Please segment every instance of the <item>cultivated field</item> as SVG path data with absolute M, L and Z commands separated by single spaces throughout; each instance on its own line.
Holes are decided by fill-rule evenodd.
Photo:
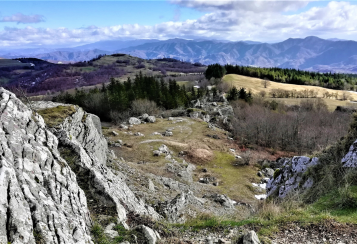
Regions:
M 316 91 L 318 95 L 316 97 L 321 98 L 327 103 L 329 110 L 333 111 L 338 106 L 352 106 L 357 108 L 357 104 L 350 101 L 357 101 L 357 92 L 348 92 L 350 97 L 349 100 L 345 101 L 339 99 L 329 98 L 322 98 L 324 92 L 334 93 L 338 93 L 338 97 L 340 98 L 345 91 L 329 89 L 315 86 L 289 84 L 281 83 L 270 81 L 270 85 L 265 89 L 262 83 L 262 79 L 232 74 L 224 76 L 223 81 L 229 84 L 238 88 L 244 87 L 249 90 L 254 94 L 259 94 L 260 91 L 266 91 L 266 98 L 273 99 L 269 94 L 273 89 L 278 89 L 291 90 L 302 91 L 307 89 Z M 274 100 L 279 101 L 283 101 L 288 105 L 292 105 L 299 104 L 303 98 L 274 98 Z M 308 98 L 311 99 L 318 99 L 316 98 Z

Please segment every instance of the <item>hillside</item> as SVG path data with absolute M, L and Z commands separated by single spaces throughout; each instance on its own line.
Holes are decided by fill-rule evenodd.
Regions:
M 21 60 L 31 60 L 36 63 L 31 69 L 25 69 L 20 65 L 18 65 L 18 61 L 10 61 L 17 66 L 9 66 L 5 68 L 0 68 L 0 79 L 5 87 L 10 88 L 20 86 L 31 94 L 49 94 L 61 91 L 75 88 L 100 84 L 109 82 L 111 77 L 122 81 L 127 79 L 128 77 L 133 78 L 140 72 L 144 75 L 162 76 L 175 77 L 180 80 L 179 76 L 184 76 L 189 73 L 201 74 L 205 70 L 205 66 L 198 64 L 193 64 L 171 59 L 166 59 L 146 60 L 123 54 L 112 54 L 114 55 L 99 56 L 87 62 L 80 62 L 73 64 L 55 64 L 34 58 L 20 59 Z M 193 76 L 191 79 L 199 80 Z M 180 79 L 186 82 L 187 79 Z
M 340 90 L 334 90 L 316 86 L 298 85 L 290 84 L 275 82 L 270 81 L 270 85 L 265 89 L 261 79 L 238 75 L 230 74 L 223 77 L 223 81 L 232 86 L 239 88 L 243 87 L 249 90 L 254 94 L 259 95 L 262 91 L 266 92 L 266 97 L 269 99 L 273 99 L 269 94 L 272 90 L 277 89 L 281 89 L 289 91 L 295 90 L 298 91 L 309 90 L 313 90 L 317 92 L 317 98 L 308 98 L 314 100 L 318 98 L 322 98 L 326 103 L 330 111 L 334 111 L 337 106 L 357 107 L 354 101 L 357 101 L 357 93 L 355 92 L 347 91 L 349 98 L 348 102 L 340 99 L 346 91 Z M 277 101 L 281 101 L 288 105 L 299 105 L 302 99 L 300 98 L 273 98 Z M 326 92 L 338 94 L 338 99 L 330 98 L 324 98 L 323 95 Z

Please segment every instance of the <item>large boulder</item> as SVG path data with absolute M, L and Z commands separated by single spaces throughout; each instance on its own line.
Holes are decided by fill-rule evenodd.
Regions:
M 71 169 L 66 161 L 62 158 L 58 149 L 58 138 L 47 129 L 42 117 L 32 111 L 13 94 L 0 87 L 0 243 L 92 243 L 89 230 L 91 223 L 90 215 L 87 205 L 87 200 L 84 192 L 79 186 L 76 175 Z
M 150 123 L 154 123 L 156 120 L 155 116 L 148 116 L 146 119 L 146 121 Z
M 135 117 L 131 117 L 128 122 L 130 125 L 136 125 L 141 124 L 141 120 Z

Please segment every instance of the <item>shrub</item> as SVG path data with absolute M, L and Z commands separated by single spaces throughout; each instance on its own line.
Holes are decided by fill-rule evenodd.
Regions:
M 157 105 L 154 101 L 152 101 L 145 99 L 141 99 L 137 100 L 134 100 L 131 105 L 131 114 L 134 116 L 138 116 L 143 114 L 146 113 L 150 115 L 158 114 L 160 110 L 159 109 Z

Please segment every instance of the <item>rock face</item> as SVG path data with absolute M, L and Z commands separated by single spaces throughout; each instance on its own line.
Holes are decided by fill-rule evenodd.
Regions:
M 309 167 L 319 164 L 319 159 L 315 157 L 311 159 L 308 157 L 301 156 L 299 157 L 293 157 L 292 159 L 286 158 L 284 162 L 282 168 L 276 170 L 273 177 L 268 181 L 266 188 L 268 197 L 273 194 L 277 194 L 279 197 L 284 198 L 288 194 L 293 191 L 299 189 L 303 190 L 309 188 L 313 185 L 313 181 L 311 178 L 307 178 L 303 183 L 303 178 L 302 176 L 306 171 Z
M 107 214 L 117 216 L 119 221 L 125 225 L 126 216 L 128 212 L 132 212 L 144 215 L 149 215 L 155 219 L 161 218 L 154 210 L 135 197 L 135 196 L 125 183 L 124 176 L 119 172 L 113 173 L 111 169 L 106 167 L 107 157 L 110 153 L 108 149 L 107 141 L 102 134 L 99 117 L 87 113 L 77 106 L 76 111 L 70 116 L 64 119 L 62 123 L 55 128 L 51 128 L 52 132 L 56 135 L 59 140 L 60 151 L 70 159 L 77 158 L 69 164 L 77 176 L 80 185 L 90 200 L 89 208 L 99 214 Z M 54 107 L 59 104 L 50 103 L 48 107 Z M 35 109 L 37 104 L 34 104 Z
M 74 173 L 60 154 L 57 148 L 59 140 L 46 127 L 42 117 L 35 114 L 14 95 L 0 87 L 0 197 L 0 243 L 7 243 L 83 243 L 92 243 L 89 233 L 89 228 L 91 221 L 84 192 L 79 186 Z
M 348 153 L 345 156 L 342 160 L 343 167 L 346 167 L 353 168 L 357 167 L 357 139 L 351 146 Z

